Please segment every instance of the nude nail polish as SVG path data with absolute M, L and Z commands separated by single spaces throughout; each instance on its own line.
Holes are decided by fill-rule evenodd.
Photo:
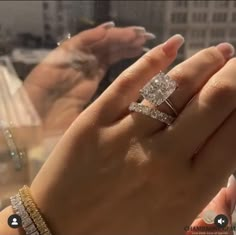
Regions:
M 106 22 L 101 25 L 101 27 L 106 28 L 104 29 L 109 29 L 115 27 L 115 23 L 112 21 L 108 21 L 110 22 Z
M 234 175 L 231 175 L 228 180 L 227 187 L 228 187 L 232 186 L 235 182 L 235 178 Z
M 134 30 L 136 34 L 141 35 L 139 34 L 144 34 L 146 31 L 147 30 L 143 27 L 139 26 L 135 26 L 134 28 L 133 26 L 133 30 Z
M 144 47 L 143 48 L 143 52 L 145 53 L 151 50 L 149 49 L 151 48 Z
M 144 35 L 147 40 L 151 40 L 156 39 L 156 36 L 152 33 L 146 32 L 148 33 L 144 33 Z
M 230 187 L 234 188 L 236 187 L 236 183 L 235 176 L 233 175 L 231 175 L 228 180 L 228 182 L 227 187 L 230 188 Z M 236 198 L 235 197 L 231 197 L 230 200 L 230 209 L 232 214 L 235 209 L 236 202 Z
M 163 45 L 163 51 L 168 55 L 172 55 L 172 54 L 177 52 L 179 48 L 183 45 L 184 41 L 185 41 L 183 36 L 179 34 L 177 34 L 173 36 L 166 41 Z
M 225 42 L 223 43 L 221 43 L 216 46 L 217 49 L 222 53 L 225 58 L 225 59 L 229 59 L 234 56 L 235 52 L 235 49 L 233 45 L 229 43 Z

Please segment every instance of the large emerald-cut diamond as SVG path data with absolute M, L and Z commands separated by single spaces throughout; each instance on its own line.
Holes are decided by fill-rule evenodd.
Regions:
M 153 104 L 158 106 L 167 100 L 172 93 L 176 90 L 177 86 L 177 85 L 176 81 L 172 79 L 167 75 L 162 72 L 161 72 L 156 76 L 149 82 L 140 90 L 140 94 L 141 94 L 143 98 L 147 100 Z

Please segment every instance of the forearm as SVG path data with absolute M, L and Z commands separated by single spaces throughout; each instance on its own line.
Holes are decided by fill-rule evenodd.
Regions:
M 10 228 L 8 224 L 8 219 L 10 215 L 14 214 L 14 213 L 11 207 L 10 206 L 4 209 L 4 210 L 0 212 L 0 234 L 3 235 L 23 235 L 25 234 L 23 230 L 21 229 L 14 229 Z

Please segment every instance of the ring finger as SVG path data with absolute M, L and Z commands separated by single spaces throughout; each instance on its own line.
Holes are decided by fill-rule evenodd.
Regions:
M 234 53 L 234 48 L 230 44 L 226 43 L 222 43 L 217 46 L 205 49 L 199 52 L 184 62 L 178 65 L 167 74 L 178 83 L 178 88 L 173 94 L 170 98 L 171 102 L 179 114 L 185 106 L 193 97 L 205 84 L 213 74 L 217 72 L 221 68 L 222 68 L 226 61 L 231 58 Z M 136 113 L 132 113 L 126 117 L 122 124 L 126 125 L 127 128 L 137 129 L 140 133 L 140 135 L 145 135 L 154 133 L 162 128 L 164 124 L 156 120 L 141 114 L 134 112 Z M 161 111 L 173 115 L 173 111 L 165 104 L 161 104 L 157 109 Z M 154 106 L 147 101 L 143 99 L 142 104 L 154 108 Z M 140 126 L 145 128 L 139 128 Z

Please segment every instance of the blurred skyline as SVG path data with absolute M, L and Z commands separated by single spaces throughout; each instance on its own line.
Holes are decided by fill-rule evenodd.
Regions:
M 144 26 L 149 31 L 153 33 L 157 36 L 156 40 L 148 42 L 147 46 L 151 47 L 164 41 L 173 34 L 180 33 L 185 37 L 186 41 L 178 56 L 176 64 L 187 58 L 202 48 L 217 44 L 226 40 L 236 46 L 236 1 L 135 1 L 118 1 L 108 0 L 104 1 L 92 0 L 90 1 L 0 1 L 0 55 L 10 55 L 17 48 L 36 49 L 55 48 L 58 41 L 62 40 L 66 34 L 70 33 L 72 36 L 85 29 L 93 27 L 105 21 L 114 20 L 117 26 L 126 26 L 135 25 Z M 41 53 L 33 53 L 32 56 Z M 29 55 L 29 50 L 26 54 Z

